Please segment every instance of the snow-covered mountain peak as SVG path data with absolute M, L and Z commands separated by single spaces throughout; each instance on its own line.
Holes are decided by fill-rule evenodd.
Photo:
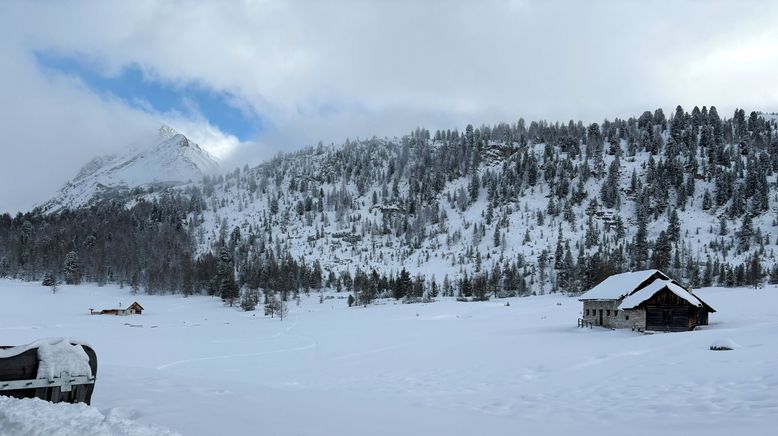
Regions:
M 77 174 L 74 179 L 69 182 L 50 200 L 41 206 L 45 212 L 54 212 L 64 208 L 75 208 L 87 205 L 93 201 L 124 194 L 135 188 L 143 188 L 178 185 L 200 180 L 203 176 L 215 173 L 219 170 L 219 162 L 206 151 L 170 126 L 162 125 L 156 134 L 127 146 L 124 152 L 93 158 Z
M 159 132 L 159 136 L 162 140 L 166 140 L 169 139 L 178 134 L 181 134 L 177 130 L 166 124 L 162 124 L 159 129 L 158 134 Z

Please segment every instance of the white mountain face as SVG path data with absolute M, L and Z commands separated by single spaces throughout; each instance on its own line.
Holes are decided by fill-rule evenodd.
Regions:
M 98 157 L 93 159 L 80 170 L 73 180 L 69 181 L 52 199 L 41 205 L 41 209 L 49 214 L 65 208 L 76 208 L 86 206 L 94 201 L 116 197 L 123 197 L 136 188 L 154 188 L 175 186 L 195 181 L 199 181 L 206 175 L 213 174 L 219 170 L 219 162 L 201 147 L 167 125 L 163 125 L 157 132 L 128 146 L 126 152 Z

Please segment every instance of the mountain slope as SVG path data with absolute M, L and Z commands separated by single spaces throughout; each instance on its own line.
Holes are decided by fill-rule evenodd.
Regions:
M 220 168 L 216 159 L 198 145 L 168 126 L 162 126 L 156 134 L 129 147 L 128 152 L 95 158 L 84 166 L 72 181 L 68 182 L 54 197 L 41 206 L 42 211 L 49 213 L 66 208 L 71 209 L 86 206 L 95 201 L 113 198 L 122 198 L 135 188 L 158 187 L 168 187 L 201 180 L 203 176 L 215 173 Z
M 193 213 L 201 255 L 225 244 L 235 246 L 236 259 L 243 259 L 249 270 L 263 252 L 288 253 L 337 276 L 374 270 L 392 277 L 404 268 L 440 285 L 446 276 L 454 283 L 467 275 L 486 281 L 495 294 L 554 290 L 583 291 L 611 273 L 655 266 L 694 286 L 745 284 L 764 278 L 775 263 L 776 226 L 774 190 L 778 165 L 778 143 L 774 120 L 761 118 L 740 123 L 738 118 L 702 117 L 696 108 L 692 115 L 681 112 L 667 121 L 661 113 L 589 126 L 545 124 L 468 127 L 465 133 L 418 131 L 404 138 L 348 142 L 341 147 L 318 147 L 283 156 L 249 171 L 237 171 L 203 188 L 208 210 Z
M 135 193 L 112 205 L 45 223 L 38 217 L 5 221 L 7 268 L 9 274 L 35 277 L 60 266 L 69 249 L 84 257 L 85 277 L 143 283 L 149 293 L 157 289 L 220 293 L 219 277 L 233 270 L 240 285 L 280 291 L 326 286 L 354 291 L 360 304 L 380 295 L 409 296 L 414 300 L 437 293 L 467 297 L 506 296 L 553 291 L 582 292 L 613 273 L 654 267 L 691 286 L 755 286 L 765 282 L 778 283 L 776 197 L 778 170 L 778 126 L 775 119 L 737 111 L 732 119 L 721 119 L 713 107 L 686 113 L 680 106 L 668 120 L 660 110 L 625 120 L 605 120 L 602 124 L 526 122 L 435 132 L 420 129 L 402 138 L 349 141 L 339 146 L 320 146 L 282 155 L 254 168 L 245 168 L 190 184 Z M 119 234 L 136 247 L 132 264 L 124 260 L 107 270 L 104 251 L 115 252 Z M 169 239 L 168 252 L 151 263 L 145 243 L 155 244 L 161 238 Z M 84 170 L 84 179 L 93 178 L 105 165 L 98 161 Z M 42 250 L 48 257 L 33 256 Z

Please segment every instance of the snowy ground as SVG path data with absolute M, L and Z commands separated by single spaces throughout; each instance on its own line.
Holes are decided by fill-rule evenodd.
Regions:
M 283 321 L 227 308 L 211 297 L 133 296 L 112 286 L 62 286 L 56 295 L 36 284 L 0 280 L 0 339 L 11 346 L 50 336 L 70 336 L 90 342 L 98 353 L 99 369 L 93 405 L 105 420 L 134 420 L 145 426 L 162 426 L 186 435 L 240 434 L 299 435 L 490 435 L 595 433 L 602 434 L 655 434 L 658 426 L 664 434 L 769 434 L 778 422 L 778 289 L 702 289 L 696 293 L 720 312 L 711 316 L 711 326 L 695 332 L 648 335 L 601 329 L 576 329 L 581 303 L 563 296 L 545 296 L 478 303 L 443 301 L 425 305 L 386 304 L 367 308 L 347 308 L 344 298 L 319 302 L 317 295 L 303 300 L 301 307 L 290 306 L 290 316 Z M 147 309 L 142 316 L 90 316 L 88 309 L 126 306 L 136 299 Z M 731 341 L 738 345 L 734 351 L 709 351 L 715 341 Z

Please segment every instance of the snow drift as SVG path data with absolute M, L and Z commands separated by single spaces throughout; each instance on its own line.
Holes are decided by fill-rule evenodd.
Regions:
M 113 411 L 103 414 L 96 408 L 84 404 L 50 403 L 36 398 L 24 399 L 19 399 L 7 397 L 0 397 L 0 436 L 24 435 L 33 436 L 41 435 L 76 436 L 99 435 L 134 436 L 161 436 L 178 434 L 161 427 L 143 425 L 121 416 Z

